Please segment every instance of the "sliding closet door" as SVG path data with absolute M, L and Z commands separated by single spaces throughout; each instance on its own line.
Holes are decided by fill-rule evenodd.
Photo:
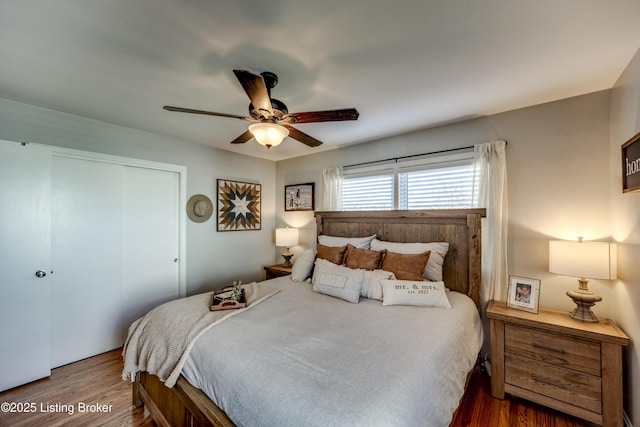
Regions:
M 175 172 L 137 167 L 124 167 L 124 258 L 122 320 L 122 339 L 124 339 L 129 325 L 154 307 L 162 303 L 179 297 L 179 174 Z
M 46 148 L 32 145 L 23 146 L 14 142 L 0 141 L 0 391 L 50 375 L 49 350 L 50 222 L 50 154 Z
M 122 346 L 129 325 L 157 304 L 179 297 L 184 274 L 181 270 L 180 230 L 184 227 L 179 206 L 184 204 L 184 168 L 110 156 L 0 140 L 0 392 L 49 375 L 52 368 Z
M 52 265 L 53 271 L 51 306 L 51 367 L 59 366 L 122 346 L 131 323 L 159 304 L 179 297 L 179 174 L 175 172 L 84 159 L 56 156 L 53 160 L 52 183 Z
M 116 348 L 121 345 L 120 326 L 120 317 L 123 288 L 123 183 L 123 165 L 56 156 L 52 161 L 52 257 L 51 310 L 51 367 L 56 367 Z

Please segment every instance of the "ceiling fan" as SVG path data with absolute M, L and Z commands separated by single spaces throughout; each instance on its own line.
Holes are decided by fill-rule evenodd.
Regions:
M 302 132 L 290 125 L 298 123 L 307 123 L 333 121 L 357 120 L 359 113 L 355 108 L 295 113 L 289 113 L 286 105 L 281 101 L 271 98 L 271 89 L 277 85 L 278 81 L 277 75 L 271 72 L 263 72 L 258 75 L 246 70 L 232 70 L 239 81 L 251 102 L 249 106 L 249 116 L 243 116 L 170 106 L 162 107 L 168 111 L 234 118 L 253 122 L 246 131 L 231 142 L 233 144 L 239 144 L 247 142 L 253 137 L 261 144 L 269 148 L 280 144 L 285 137 L 289 136 L 311 147 L 320 146 L 322 142 Z

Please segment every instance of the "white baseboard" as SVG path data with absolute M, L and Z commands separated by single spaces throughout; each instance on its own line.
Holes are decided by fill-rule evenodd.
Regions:
M 630 419 L 629 418 L 627 413 L 623 411 L 623 419 L 625 427 L 633 427 L 633 426 Z

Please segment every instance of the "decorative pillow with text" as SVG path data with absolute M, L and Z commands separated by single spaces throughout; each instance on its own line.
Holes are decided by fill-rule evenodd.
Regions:
M 342 299 L 352 303 L 358 303 L 364 278 L 365 270 L 359 269 L 350 269 L 346 267 L 336 265 L 328 261 L 319 258 L 316 259 L 312 282 L 313 285 L 312 290 L 316 292 Z
M 451 306 L 447 296 L 444 282 L 413 281 L 399 280 L 381 280 L 383 295 L 383 306 L 398 305 L 420 306 L 439 307 L 450 308 Z

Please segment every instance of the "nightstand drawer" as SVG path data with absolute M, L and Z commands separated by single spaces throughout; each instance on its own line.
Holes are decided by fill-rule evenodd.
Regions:
M 558 368 L 531 360 L 505 354 L 505 383 L 509 384 L 588 410 L 598 414 L 602 413 L 601 379 L 588 375 L 581 375 L 571 371 Z
M 559 334 L 546 332 L 536 329 L 523 327 L 511 324 L 505 324 L 505 352 L 517 355 L 596 376 L 601 376 L 601 348 L 599 342 L 591 341 Z
M 536 314 L 509 308 L 504 301 L 491 301 L 486 310 L 490 323 L 492 373 L 491 380 L 491 392 L 494 397 L 502 399 L 506 393 L 538 403 L 606 427 L 623 427 L 623 388 L 622 347 L 629 345 L 629 339 L 612 320 L 602 319 L 597 323 L 581 322 L 571 318 L 567 312 L 542 309 Z

